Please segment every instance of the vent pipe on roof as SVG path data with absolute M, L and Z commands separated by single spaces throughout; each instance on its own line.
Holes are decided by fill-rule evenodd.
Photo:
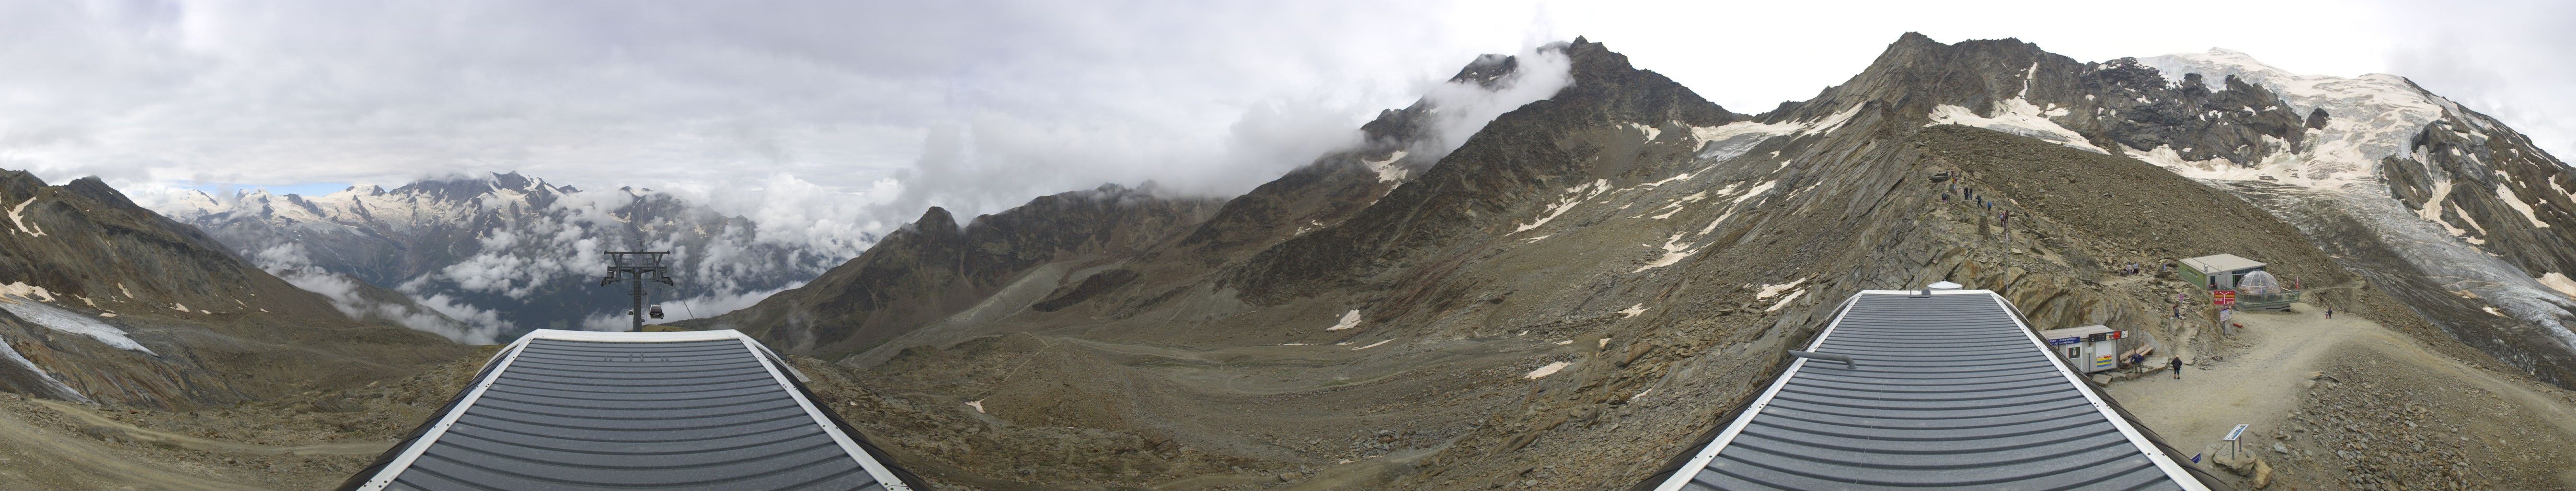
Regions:
M 1840 354 L 1833 354 L 1814 352 L 1792 350 L 1788 352 L 1792 357 L 1830 361 L 1838 361 L 1846 365 L 1846 368 L 1856 368 L 1856 364 L 1852 358 L 1848 355 Z

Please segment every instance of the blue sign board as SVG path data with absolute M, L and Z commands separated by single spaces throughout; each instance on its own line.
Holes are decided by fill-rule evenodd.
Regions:
M 2065 338 L 2060 338 L 2050 339 L 2047 341 L 2049 345 L 2054 346 L 2070 344 L 2074 344 L 2082 341 L 2083 338 L 2079 337 L 2067 337 Z

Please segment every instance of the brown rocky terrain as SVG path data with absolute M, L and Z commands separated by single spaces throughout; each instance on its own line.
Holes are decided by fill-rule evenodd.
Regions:
M 851 386 L 830 391 L 840 410 L 923 475 L 966 489 L 1624 489 L 1649 477 L 1768 381 L 1787 346 L 1805 341 L 1837 301 L 1860 289 L 1904 288 L 1944 279 L 2002 291 L 2042 327 L 2104 323 L 2138 333 L 2140 342 L 2200 363 L 2220 363 L 2231 348 L 2228 329 L 2169 316 L 2172 296 L 2190 289 L 2168 275 L 2116 276 L 2114 267 L 2226 252 L 2270 262 L 2274 272 L 2315 289 L 2310 301 L 2383 322 L 2466 366 L 2512 373 L 2521 369 L 2462 342 L 2325 250 L 2304 230 L 2240 196 L 2134 159 L 2080 147 L 2166 145 L 2223 155 L 2267 137 L 2297 145 L 2309 116 L 2259 108 L 2224 126 L 2187 114 L 2269 98 L 2263 88 L 2230 79 L 2165 84 L 2155 71 L 2129 62 L 2081 64 L 2010 39 L 1945 45 L 1909 35 L 1853 81 L 1763 115 L 1730 113 L 1593 42 L 1561 45 L 1576 82 L 1552 97 L 1501 116 L 1455 151 L 1377 195 L 1311 185 L 1312 175 L 1359 169 L 1335 155 L 1225 207 L 1179 239 L 1076 261 L 1037 264 L 996 280 L 986 296 L 946 300 L 952 313 L 864 351 L 820 351 Z M 1945 105 L 1983 109 L 2011 99 L 2106 115 L 2066 125 L 2084 138 L 2064 141 L 1925 121 Z M 920 266 L 878 262 L 876 274 L 909 273 Z M 1994 207 L 1967 200 L 1954 185 L 1971 188 Z M 2087 93 L 2136 92 L 2117 101 Z M 1281 220 L 1307 212 L 1333 219 Z M 1940 171 L 1966 179 L 1933 183 Z
M 0 484 L 0 489 L 59 490 L 96 489 L 223 490 L 298 490 L 331 488 L 366 466 L 459 393 L 498 347 L 484 347 L 476 352 L 407 377 L 392 378 L 343 389 L 305 391 L 231 405 L 183 410 L 128 406 L 98 406 L 0 393 Z

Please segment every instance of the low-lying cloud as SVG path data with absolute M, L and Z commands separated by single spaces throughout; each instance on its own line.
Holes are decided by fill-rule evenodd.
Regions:
M 493 344 L 505 325 L 491 312 L 458 307 L 438 298 L 407 304 L 399 300 L 370 298 L 362 292 L 366 284 L 348 276 L 329 272 L 313 264 L 308 251 L 300 244 L 289 243 L 270 246 L 248 255 L 253 264 L 299 288 L 323 295 L 342 313 L 356 319 L 382 321 L 440 335 L 461 343 L 476 344 Z
M 1502 114 L 1536 101 L 1546 99 L 1572 84 L 1571 61 L 1557 44 L 1523 51 L 1516 56 L 1517 68 L 1490 87 L 1470 82 L 1449 82 L 1433 86 L 1423 97 L 1424 102 L 1439 111 L 1431 115 L 1430 131 L 1425 140 L 1414 151 L 1433 158 L 1443 156 L 1466 143 L 1467 139 Z

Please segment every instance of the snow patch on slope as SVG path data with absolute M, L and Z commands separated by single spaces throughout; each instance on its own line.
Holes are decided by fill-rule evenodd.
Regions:
M 1631 122 L 1629 126 L 1642 132 L 1646 140 L 1651 142 L 1656 139 L 1660 135 L 1661 129 L 1657 127 Z
M 1981 116 L 1965 107 L 1947 104 L 1936 106 L 1930 116 L 1931 122 L 1925 126 L 1952 124 L 1975 127 L 2029 137 L 2073 148 L 2108 154 L 2108 152 L 2092 144 L 2081 135 L 2048 119 L 2067 115 L 2069 111 L 2051 104 L 2045 108 L 2033 105 L 2025 98 L 2017 97 L 1993 103 L 1993 116 Z
M 1725 161 L 1741 156 L 1769 138 L 1794 134 L 1822 134 L 1837 129 L 1858 113 L 1863 105 L 1855 104 L 1849 108 L 1813 121 L 1789 121 L 1777 123 L 1763 123 L 1755 121 L 1742 121 L 1716 126 L 1689 128 L 1694 145 L 1700 149 L 1698 157 L 1709 161 Z
M 1752 198 L 1761 196 L 1777 186 L 1777 181 L 1766 181 L 1743 191 L 1741 195 L 1736 195 L 1726 206 L 1726 211 L 1696 233 L 1704 236 L 1714 231 L 1716 227 L 1732 217 L 1741 207 L 1742 203 Z M 1735 185 L 1731 185 L 1720 192 L 1722 196 L 1732 194 Z
M 2537 218 L 2536 214 L 2529 204 L 2525 203 L 2513 192 L 2508 184 L 2498 183 L 2495 189 L 2498 198 L 2504 202 L 2507 206 L 2517 211 L 2523 216 L 2536 228 L 2549 228 L 2552 226 Z
M 47 302 L 57 301 L 55 297 L 46 289 L 40 286 L 32 285 L 22 282 L 14 282 L 9 284 L 0 284 L 0 297 L 11 296 L 30 299 L 40 299 Z
M 1788 283 L 1772 285 L 1763 285 L 1756 294 L 1756 299 L 1767 299 L 1778 295 L 1783 292 L 1792 289 L 1805 282 L 1808 278 L 1800 278 Z
M 149 354 L 157 354 L 133 340 L 121 329 L 83 315 L 76 314 L 22 297 L 14 299 L 0 295 L 0 310 L 6 310 L 20 318 L 58 332 L 89 337 L 112 347 Z
M 1764 310 L 1770 312 L 1777 311 L 1789 305 L 1808 291 L 1805 289 L 1800 289 L 1791 292 L 1780 300 Z
M 1689 203 L 1699 201 L 1708 197 L 1707 192 L 1701 191 L 1669 203 L 1664 207 L 1657 209 L 1665 213 L 1651 216 L 1654 219 L 1667 219 L 1672 215 L 1685 209 Z M 1642 218 L 1646 215 L 1638 215 L 1630 218 Z
M 1339 319 L 1338 323 L 1326 329 L 1328 331 L 1332 331 L 1350 329 L 1359 325 L 1362 321 L 1361 310 L 1354 309 L 1349 311 Z
M 1403 180 L 1410 171 L 1394 164 L 1409 153 L 1403 150 L 1398 150 L 1391 153 L 1385 160 L 1379 161 L 1362 160 L 1363 164 L 1376 172 L 1379 176 L 1381 182 L 1394 182 Z
M 2542 284 L 2567 296 L 2572 299 L 2576 299 L 2576 281 L 2561 273 L 2550 272 L 2537 279 Z
M 1543 210 L 1547 214 L 1533 222 L 1518 226 L 1513 234 L 1537 228 L 1562 215 L 1581 203 L 1609 190 L 1611 185 L 1607 179 L 1596 179 L 1596 181 L 1566 189 L 1567 195 L 1557 203 L 1551 204 Z
M 21 231 L 27 232 L 34 237 L 41 237 L 47 234 L 39 228 L 28 224 L 23 220 L 23 211 L 38 198 L 31 196 L 28 200 L 17 205 L 8 211 L 8 216 L 12 223 Z
M 1683 238 L 1689 234 L 1685 232 L 1674 234 L 1661 248 L 1665 251 L 1663 256 L 1636 269 L 1633 273 L 1671 265 L 1698 252 L 1691 243 L 1684 243 Z
M 1768 181 L 1740 191 L 1736 190 L 1742 183 L 1731 184 L 1717 191 L 1717 197 L 1733 197 L 1724 204 L 1725 210 L 1721 215 L 1696 232 L 1696 235 L 1704 236 L 1714 231 L 1717 226 L 1733 216 L 1745 201 L 1762 195 L 1776 186 L 1778 181 Z M 1677 232 L 1660 247 L 1664 254 L 1631 272 L 1635 273 L 1672 265 L 1700 251 L 1696 237 L 1685 243 L 1684 238 L 1694 234 L 1690 232 Z M 1705 199 L 1705 191 L 1676 202 L 1674 206 Z M 1673 211 L 1653 217 L 1659 219 L 1665 218 L 1681 210 L 1677 208 Z M 1648 243 L 1647 247 L 1658 247 Z
M 1547 364 L 1531 371 L 1524 375 L 1524 379 L 1529 380 L 1535 380 L 1543 378 L 1558 372 L 1571 365 L 1569 362 L 1559 361 Z

